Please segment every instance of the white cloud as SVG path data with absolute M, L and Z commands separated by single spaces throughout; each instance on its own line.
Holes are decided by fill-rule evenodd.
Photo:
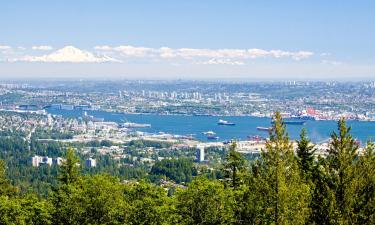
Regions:
M 95 50 L 102 51 L 106 52 L 119 53 L 123 56 L 130 57 L 149 57 L 172 58 L 180 58 L 189 60 L 193 60 L 198 58 L 219 59 L 242 59 L 271 58 L 290 58 L 294 60 L 298 60 L 305 59 L 311 57 L 315 53 L 308 51 L 299 51 L 295 52 L 279 50 L 267 50 L 252 48 L 254 49 L 211 49 L 203 48 L 199 49 L 195 48 L 180 48 L 176 49 L 165 47 L 158 48 L 138 47 L 126 45 L 124 46 L 118 46 L 114 47 L 108 46 L 98 46 L 94 47 Z
M 39 50 L 46 51 L 53 50 L 53 47 L 52 46 L 42 45 L 40 46 L 32 46 L 32 49 L 35 50 Z
M 0 50 L 7 50 L 11 49 L 11 47 L 6 45 L 0 45 Z
M 214 58 L 207 61 L 203 62 L 196 63 L 198 64 L 205 65 L 244 65 L 246 64 L 242 61 L 233 61 L 229 59 L 216 59 Z
M 120 52 L 123 56 L 134 57 L 144 57 L 149 56 L 153 53 L 154 49 L 150 48 L 142 47 L 136 47 L 127 45 L 125 46 L 112 47 L 108 46 L 95 46 L 94 49 L 96 50 L 109 51 L 113 51 Z
M 153 48 L 147 47 L 126 45 L 114 46 L 110 46 L 106 45 L 93 47 L 93 51 L 88 51 L 77 48 L 73 46 L 67 46 L 47 54 L 42 54 L 42 51 L 49 51 L 54 50 L 52 46 L 43 45 L 33 46 L 29 49 L 17 48 L 14 49 L 9 46 L 4 45 L 0 45 L 0 52 L 4 61 L 14 62 L 14 61 L 37 62 L 59 62 L 82 63 L 122 62 L 151 62 L 149 63 L 163 62 L 183 64 L 185 63 L 192 64 L 217 65 L 243 65 L 248 63 L 252 60 L 259 59 L 286 59 L 298 61 L 312 57 L 315 52 L 307 51 L 296 51 L 274 50 L 268 50 L 255 48 L 247 49 L 239 49 L 223 48 L 219 49 L 201 48 L 171 48 L 167 47 Z
M 115 59 L 107 56 L 99 56 L 87 51 L 79 49 L 73 46 L 66 46 L 62 48 L 49 54 L 40 56 L 26 56 L 16 59 L 12 60 L 15 61 L 38 62 L 59 62 L 80 63 L 92 63 L 113 62 L 117 62 L 119 61 Z

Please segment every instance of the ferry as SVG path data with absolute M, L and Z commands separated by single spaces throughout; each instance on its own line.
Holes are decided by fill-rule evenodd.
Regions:
M 220 119 L 217 124 L 220 125 L 227 125 L 232 126 L 236 124 L 225 120 L 222 120 Z

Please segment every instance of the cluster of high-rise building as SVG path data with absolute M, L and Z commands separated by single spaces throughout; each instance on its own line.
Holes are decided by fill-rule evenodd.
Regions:
M 30 157 L 30 162 L 33 167 L 38 167 L 44 165 L 52 166 L 53 165 L 57 165 L 57 166 L 61 165 L 64 160 L 63 158 L 59 157 L 54 158 L 46 156 L 40 156 L 36 155 L 32 157 Z M 97 165 L 96 159 L 90 158 L 85 160 L 85 166 L 88 167 L 96 167 Z
M 53 158 L 46 156 L 40 156 L 36 155 L 32 157 L 31 156 L 30 161 L 32 166 L 34 167 L 38 167 L 42 165 L 46 165 L 50 166 L 55 165 L 61 165 L 64 159 L 60 157 L 54 158 Z

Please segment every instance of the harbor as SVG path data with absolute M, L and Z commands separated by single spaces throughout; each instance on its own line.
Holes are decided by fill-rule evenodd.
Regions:
M 87 114 L 96 118 L 102 118 L 106 121 L 116 122 L 123 125 L 125 119 L 133 129 L 138 130 L 142 132 L 155 133 L 163 132 L 176 135 L 191 136 L 198 140 L 206 142 L 209 141 L 217 141 L 222 142 L 232 139 L 245 140 L 252 136 L 268 137 L 268 129 L 272 126 L 270 118 L 263 117 L 241 116 L 214 117 L 210 116 L 189 116 L 142 114 L 135 114 L 113 113 L 109 112 L 92 110 Z M 286 125 L 289 136 L 293 139 L 298 139 L 302 128 L 306 128 L 308 132 L 309 137 L 313 142 L 318 143 L 327 140 L 332 132 L 337 130 L 337 121 L 328 121 L 306 120 L 303 125 Z M 352 127 L 352 135 L 360 140 L 363 145 L 367 140 L 375 138 L 375 122 L 371 121 L 348 121 L 348 125 Z M 82 110 L 60 110 L 50 109 L 46 111 L 55 115 L 61 115 L 64 117 L 77 118 L 82 115 Z M 218 125 L 218 121 L 221 119 L 235 124 L 235 126 Z M 216 134 L 209 138 L 203 132 L 211 131 Z M 135 124 L 141 125 L 141 127 L 134 128 Z M 262 126 L 265 129 L 257 129 Z

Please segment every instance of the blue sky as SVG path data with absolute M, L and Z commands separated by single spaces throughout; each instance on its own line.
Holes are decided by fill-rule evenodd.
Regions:
M 0 2 L 0 78 L 29 77 L 60 77 L 99 78 L 105 76 L 109 78 L 176 79 L 245 79 L 375 79 L 375 1 L 322 1 L 318 0 L 310 1 L 240 1 L 210 0 L 168 1 L 164 0 L 154 1 L 101 1 L 97 0 L 75 1 L 29 1 L 5 0 Z

